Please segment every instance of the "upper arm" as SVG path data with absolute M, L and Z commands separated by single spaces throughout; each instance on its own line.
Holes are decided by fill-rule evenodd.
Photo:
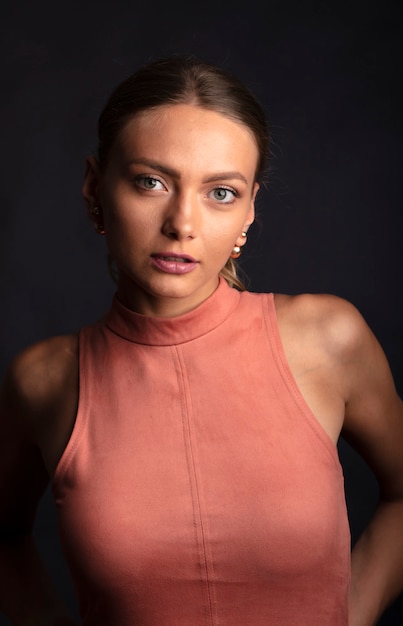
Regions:
M 351 305 L 344 322 L 346 339 L 342 343 L 342 355 L 345 362 L 345 383 L 346 395 L 345 416 L 342 434 L 361 455 L 372 469 L 377 477 L 383 498 L 403 497 L 403 404 L 397 393 L 392 374 L 385 355 L 379 343 L 359 313 Z
M 403 421 L 402 402 L 398 396 L 388 363 L 380 345 L 358 310 L 349 302 L 339 297 L 325 294 L 303 294 L 296 296 L 276 296 L 276 305 L 281 333 L 287 357 L 297 383 L 309 406 L 335 442 L 341 433 L 365 460 L 377 476 L 383 498 L 403 497 Z
M 74 335 L 47 340 L 30 347 L 15 358 L 8 368 L 0 393 L 0 528 L 4 533 L 25 532 L 32 527 L 37 505 L 49 481 L 50 474 L 62 452 L 70 434 L 74 422 L 78 391 L 77 378 L 78 373 L 77 354 L 77 342 Z
M 10 366 L 6 374 L 0 393 L 0 490 L 1 494 L 0 503 L 0 527 L 3 532 L 15 532 L 29 530 L 32 525 L 37 503 L 48 483 L 48 476 L 36 438 L 32 411 L 27 400 L 24 396 L 20 378 L 22 374 L 21 359 L 16 359 Z

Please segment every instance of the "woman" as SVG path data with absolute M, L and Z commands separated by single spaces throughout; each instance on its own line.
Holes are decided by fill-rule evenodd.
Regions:
M 150 63 L 116 88 L 99 119 L 99 155 L 89 158 L 82 192 L 96 232 L 104 236 L 118 274 L 117 292 L 108 314 L 76 335 L 55 337 L 28 348 L 11 363 L 3 388 L 1 411 L 1 490 L 2 567 L 1 608 L 15 624 L 68 625 L 72 623 L 42 568 L 30 535 L 37 502 L 50 479 L 56 500 L 61 538 L 78 593 L 83 624 L 87 626 L 182 625 L 371 626 L 403 587 L 403 430 L 402 409 L 382 350 L 354 306 L 328 294 L 291 296 L 247 293 L 237 279 L 235 264 L 254 218 L 254 204 L 266 163 L 268 134 L 262 109 L 247 89 L 227 73 L 199 61 L 177 56 Z M 350 542 L 341 471 L 336 446 L 341 431 L 362 454 L 378 476 L 382 496 L 373 519 L 353 551 L 350 569 Z

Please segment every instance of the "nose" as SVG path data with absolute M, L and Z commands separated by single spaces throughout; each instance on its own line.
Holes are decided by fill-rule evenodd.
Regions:
M 162 231 L 166 237 L 177 240 L 192 239 L 196 237 L 200 226 L 201 216 L 196 194 L 189 192 L 187 193 L 180 193 L 174 194 L 168 206 L 163 220 Z

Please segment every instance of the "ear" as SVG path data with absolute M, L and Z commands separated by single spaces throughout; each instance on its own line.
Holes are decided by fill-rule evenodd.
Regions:
M 246 229 L 246 232 L 250 225 L 254 222 L 255 216 L 255 202 L 258 191 L 260 187 L 259 183 L 255 182 L 253 189 L 250 203 L 250 207 L 247 215 L 247 219 L 245 223 L 245 231 Z
M 246 244 L 247 239 L 247 235 L 249 228 L 254 221 L 255 217 L 255 201 L 256 195 L 259 189 L 259 185 L 256 181 L 253 188 L 249 207 L 242 230 L 240 235 L 236 241 L 236 247 L 241 248 Z M 231 258 L 238 258 L 235 256 Z M 238 255 L 240 255 L 240 251 Z
M 87 158 L 86 167 L 82 189 L 82 194 L 86 204 L 89 218 L 94 222 L 98 223 L 99 217 L 99 212 L 94 214 L 94 208 L 98 207 L 100 211 L 99 189 L 100 185 L 100 175 L 99 164 L 95 157 L 91 156 Z
M 244 223 L 243 232 L 244 234 L 239 237 L 237 241 L 237 245 L 241 247 L 246 243 L 246 235 L 250 226 L 254 222 L 255 216 L 255 201 L 257 193 L 259 189 L 259 184 L 256 182 L 254 185 L 250 202 L 250 206 Z

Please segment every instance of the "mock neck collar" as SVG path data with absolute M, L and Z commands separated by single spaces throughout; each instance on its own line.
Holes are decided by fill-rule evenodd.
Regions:
M 196 308 L 182 315 L 170 318 L 149 316 L 137 313 L 124 306 L 115 295 L 110 310 L 104 319 L 105 324 L 110 330 L 128 341 L 147 345 L 164 346 L 173 345 L 188 342 L 209 332 L 223 323 L 237 306 L 240 296 L 240 292 L 230 287 L 221 276 L 219 285 L 213 294 Z

